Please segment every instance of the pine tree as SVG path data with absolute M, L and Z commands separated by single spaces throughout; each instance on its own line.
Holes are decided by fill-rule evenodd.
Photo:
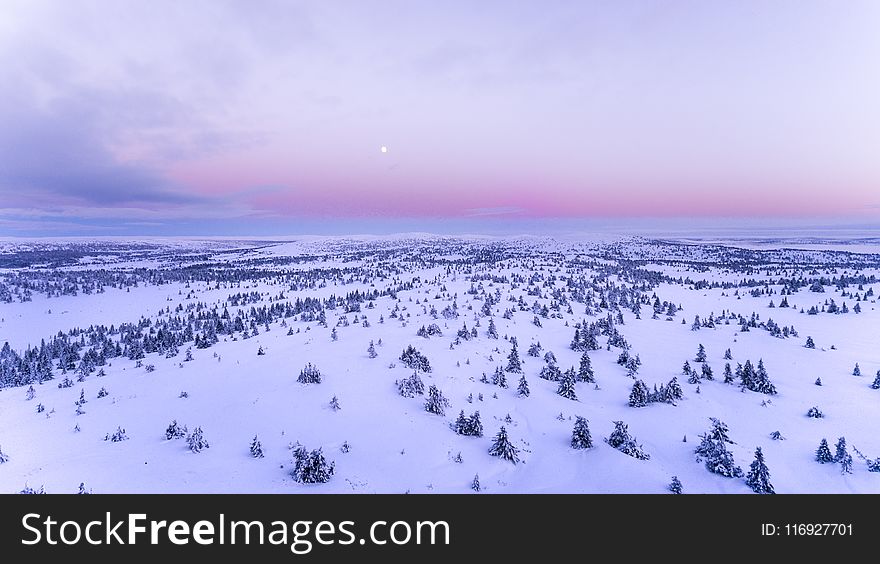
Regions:
M 369 346 L 367 350 L 369 358 L 373 359 L 377 357 L 378 355 L 376 351 L 375 346 L 372 340 L 371 340 L 369 344 Z
M 838 441 L 836 445 L 836 451 L 834 457 L 834 462 L 841 462 L 848 456 L 847 449 L 846 441 L 845 437 L 839 437 Z
M 641 380 L 636 380 L 629 396 L 629 407 L 645 407 L 648 403 L 648 389 L 645 383 Z
M 298 383 L 309 384 L 320 384 L 322 380 L 322 375 L 319 369 L 310 363 L 308 363 L 301 371 L 297 379 Z
M 581 355 L 578 373 L 578 381 L 590 383 L 595 383 L 595 376 L 591 364 L 591 360 L 587 352 L 585 350 Z
M 341 407 L 339 403 L 339 401 L 336 395 L 334 395 L 331 400 L 329 404 L 330 409 L 334 411 L 337 411 L 341 409 Z
M 735 381 L 734 378 L 733 373 L 731 369 L 730 363 L 725 363 L 724 373 L 723 374 L 724 380 L 723 380 L 725 384 L 731 384 Z
M 510 441 L 507 434 L 506 428 L 503 425 L 495 437 L 492 445 L 488 452 L 492 456 L 496 456 L 515 464 L 519 463 L 519 451 Z
M 701 378 L 709 380 L 714 380 L 713 372 L 710 366 L 704 363 L 701 369 Z
M 259 345 L 257 353 L 258 356 L 262 356 L 265 355 L 265 352 L 261 345 L 260 347 Z
M 695 450 L 699 460 L 703 460 L 708 471 L 728 477 L 741 477 L 743 473 L 741 468 L 735 464 L 732 454 L 726 449 L 726 444 L 734 444 L 728 435 L 728 428 L 724 423 L 716 418 L 710 418 L 712 422 L 712 430 L 700 436 L 702 441 Z
M 567 370 L 560 378 L 557 390 L 557 394 L 565 398 L 576 401 L 577 397 L 575 387 L 575 382 L 576 376 L 574 370 Z
M 328 463 L 322 452 L 321 448 L 313 450 L 309 453 L 305 447 L 298 443 L 293 447 L 294 467 L 291 473 L 293 477 L 297 482 L 309 484 L 320 483 L 325 483 L 330 480 L 335 472 L 335 462 Z
M 880 389 L 880 370 L 878 370 L 876 374 L 875 378 L 871 386 L 872 389 Z
M 0 448 L 0 465 L 9 461 L 9 457 L 7 454 L 3 453 L 2 448 Z
M 724 359 L 727 360 L 732 360 L 732 356 L 730 348 L 727 348 L 724 354 Z
M 478 474 L 475 474 L 475 475 L 472 482 L 470 486 L 472 490 L 476 492 L 480 492 L 481 491 L 481 487 Z
M 583 417 L 577 415 L 570 443 L 571 447 L 575 449 L 585 449 L 592 448 L 593 444 L 590 431 L 588 425 L 588 421 Z
M 815 349 L 815 344 L 813 338 L 809 335 L 806 340 L 806 342 L 805 347 L 809 349 Z
M 506 368 L 506 372 L 518 373 L 522 373 L 522 367 L 521 360 L 518 353 L 517 344 L 516 340 L 512 339 L 512 347 L 511 351 L 508 356 L 508 364 Z
M 264 454 L 262 448 L 261 442 L 259 441 L 257 436 L 255 435 L 250 446 L 250 453 L 253 458 L 264 458 Z
M 755 453 L 755 459 L 752 463 L 749 471 L 746 477 L 746 484 L 755 492 L 761 494 L 774 494 L 775 492 L 770 480 L 769 470 L 765 463 L 761 447 L 757 447 Z
M 494 322 L 494 319 L 490 318 L 487 330 L 487 336 L 492 339 L 498 339 L 498 335 L 496 326 Z
M 30 385 L 27 390 L 26 393 L 26 400 L 29 401 L 33 399 L 36 395 L 35 391 L 32 385 Z M 877 374 L 880 375 L 880 373 Z
M 855 376 L 861 376 L 861 371 L 858 363 L 856 363 L 853 370 L 852 375 Z
M 186 440 L 190 450 L 194 453 L 200 453 L 202 450 L 210 447 L 209 443 L 205 439 L 201 427 L 196 427 L 192 433 L 188 436 Z
M 699 363 L 704 363 L 707 359 L 705 348 L 703 344 L 699 344 L 698 351 L 696 355 L 694 360 Z
M 425 410 L 430 413 L 442 416 L 445 415 L 445 409 L 450 406 L 449 400 L 443 396 L 442 392 L 433 384 L 428 388 L 428 396 L 425 405 Z
M 677 476 L 672 476 L 672 480 L 668 487 L 669 490 L 674 494 L 682 494 L 683 492 L 682 484 Z
M 641 460 L 649 460 L 650 456 L 643 449 L 641 445 L 637 444 L 635 438 L 629 435 L 628 428 L 624 422 L 620 421 L 614 421 L 615 428 L 612 432 L 610 436 L 604 440 L 610 446 L 628 455 Z
M 520 397 L 528 397 L 530 394 L 528 383 L 524 375 L 522 375 L 519 380 L 517 391 L 517 395 Z
M 831 453 L 827 440 L 823 437 L 816 452 L 816 460 L 820 463 L 824 464 L 827 463 L 831 463 L 835 461 Z
M 840 462 L 841 466 L 841 474 L 850 474 L 854 471 L 852 470 L 853 462 L 852 456 L 847 453 L 843 457 Z
M 186 426 L 179 426 L 176 420 L 173 420 L 166 429 L 165 434 L 166 440 L 170 440 L 182 438 L 187 435 L 187 431 Z

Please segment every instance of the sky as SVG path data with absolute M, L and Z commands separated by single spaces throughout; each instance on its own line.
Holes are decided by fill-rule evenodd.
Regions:
M 307 232 L 460 229 L 494 226 L 686 218 L 708 223 L 749 218 L 880 223 L 880 2 L 873 0 L 606 1 L 238 0 L 55 0 L 0 0 L 0 236 L 293 234 Z

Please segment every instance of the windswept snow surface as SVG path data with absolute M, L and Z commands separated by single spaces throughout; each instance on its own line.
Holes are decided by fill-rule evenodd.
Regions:
M 875 241 L 859 240 L 849 246 L 825 239 L 743 241 L 599 236 L 448 237 L 414 233 L 379 237 L 301 237 L 281 241 L 236 239 L 3 241 L 0 250 L 0 344 L 0 441 L 0 493 L 14 493 L 27 486 L 53 493 L 75 493 L 80 483 L 93 492 L 466 493 L 477 473 L 484 493 L 665 493 L 673 475 L 680 479 L 685 493 L 751 493 L 744 480 L 712 474 L 693 452 L 715 417 L 728 425 L 734 461 L 747 473 L 756 447 L 761 446 L 777 493 L 879 493 L 880 475 L 866 463 L 880 457 L 880 390 L 871 387 L 880 366 L 880 316 L 876 301 L 880 263 Z M 570 347 L 576 329 L 594 331 L 599 350 L 588 350 L 597 383 L 576 382 L 577 401 L 557 395 L 558 383 L 538 377 L 551 350 L 561 371 L 578 368 L 582 353 Z M 424 395 L 402 398 L 395 383 L 414 373 L 399 358 L 410 344 L 428 359 L 432 371 L 419 374 L 426 388 L 435 385 L 451 403 L 443 416 L 426 412 Z M 293 480 L 291 446 L 298 441 L 308 449 L 320 449 L 336 471 L 326 484 L 303 484 Z M 732 367 L 762 361 L 778 394 L 768 395 L 723 382 L 725 362 Z M 631 408 L 627 401 L 636 378 L 652 389 L 677 377 L 684 391 L 682 400 Z M 623 421 L 650 459 L 640 461 L 605 444 L 617 421 Z M 841 474 L 841 464 L 815 462 L 815 450 L 825 437 L 832 451 L 841 436 L 854 460 L 852 474 Z M 519 373 L 505 372 L 508 388 L 491 384 L 496 368 L 506 368 L 514 337 L 531 395 L 518 397 Z M 172 421 L 203 430 L 210 447 L 193 454 L 184 439 L 166 440 L 164 431 Z M 502 424 L 520 454 L 518 465 L 490 456 L 488 451 Z M 461 436 L 450 428 L 460 413 L 480 412 L 484 436 Z M 685 360 L 700 373 L 696 353 L 702 343 L 715 379 L 690 383 L 681 370 Z M 569 447 L 576 415 L 588 419 L 594 447 L 578 451 Z M 296 377 L 309 362 L 323 374 L 320 384 L 300 384 Z M 624 349 L 642 362 L 633 377 L 617 361 Z M 248 448 L 257 435 L 266 457 L 253 459 Z M 435 323 L 443 335 L 417 336 L 418 330 Z M 129 440 L 104 440 L 122 427 Z M 528 356 L 530 345 L 541 342 L 540 356 Z M 486 334 L 491 320 L 497 328 L 497 340 Z M 39 371 L 40 360 L 49 362 L 51 374 Z M 825 417 L 806 416 L 815 405 Z M 330 409 L 334 395 L 342 409 Z

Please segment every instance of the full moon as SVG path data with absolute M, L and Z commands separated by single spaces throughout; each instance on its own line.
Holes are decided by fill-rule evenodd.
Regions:
M 387 153 L 388 151 L 388 150 L 387 146 L 383 146 L 385 145 L 381 146 L 380 151 L 383 153 Z

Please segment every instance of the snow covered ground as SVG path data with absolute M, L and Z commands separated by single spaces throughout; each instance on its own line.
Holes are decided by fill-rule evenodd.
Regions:
M 0 344 L 0 427 L 1 493 L 44 487 L 47 493 L 75 493 L 80 483 L 93 492 L 469 493 L 476 474 L 484 493 L 664 493 L 675 475 L 686 493 L 751 493 L 744 477 L 726 477 L 709 471 L 694 453 L 715 417 L 726 424 L 733 443 L 724 446 L 745 474 L 761 446 L 776 493 L 879 493 L 880 474 L 867 463 L 880 458 L 880 389 L 871 388 L 880 367 L 880 316 L 876 301 L 880 260 L 872 240 L 846 246 L 823 240 L 772 241 L 663 240 L 635 237 L 448 237 L 408 234 L 399 236 L 308 238 L 290 240 L 3 241 L 0 257 Z M 560 383 L 539 377 L 551 351 L 561 372 L 579 369 L 584 351 L 571 349 L 575 331 L 594 336 L 598 349 L 588 351 L 596 382 L 575 381 L 576 401 L 559 395 Z M 450 403 L 443 416 L 425 411 L 426 395 L 402 397 L 395 382 L 412 376 L 400 355 L 410 344 L 429 360 L 431 371 L 418 373 L 426 388 L 434 385 Z M 292 447 L 298 442 L 335 465 L 329 482 L 309 484 L 294 480 Z M 744 389 L 740 379 L 724 384 L 724 366 L 762 362 L 777 394 Z M 638 379 L 652 391 L 677 377 L 684 398 L 631 408 L 629 396 Z M 650 458 L 642 461 L 605 443 L 620 420 Z M 210 447 L 194 454 L 184 438 L 166 440 L 166 429 L 174 419 L 190 433 L 200 426 Z M 853 460 L 851 474 L 839 462 L 817 463 L 815 450 L 826 437 L 833 455 L 840 436 Z M 516 464 L 488 453 L 502 425 L 520 454 Z M 450 428 L 462 410 L 467 417 L 479 410 L 484 436 L 462 436 Z M 577 416 L 588 419 L 593 448 L 571 449 L 572 432 Z M 309 362 L 321 370 L 321 383 L 303 384 L 296 380 Z M 696 354 L 702 344 L 714 379 L 704 378 Z M 523 373 L 507 370 L 515 338 Z M 416 332 L 435 323 L 443 335 L 419 336 Z M 253 458 L 249 448 L 256 435 L 265 457 Z M 509 387 L 491 383 L 500 366 Z M 529 396 L 517 393 L 521 377 L 528 381 Z M 122 428 L 128 440 L 104 440 Z M 685 360 L 699 376 L 683 374 Z M 814 405 L 825 417 L 807 417 Z M 642 364 L 620 365 L 628 355 Z M 527 354 L 539 342 L 539 356 Z

